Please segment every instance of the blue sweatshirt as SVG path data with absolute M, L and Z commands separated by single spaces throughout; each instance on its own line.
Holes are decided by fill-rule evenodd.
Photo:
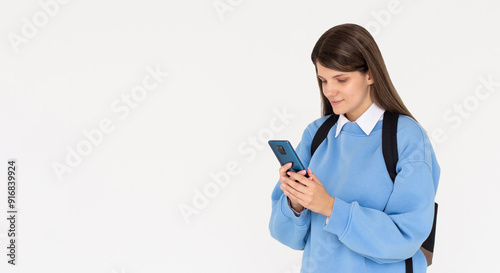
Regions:
M 302 261 L 301 273 L 312 272 L 345 273 L 382 272 L 387 273 L 396 272 L 401 273 L 405 272 L 405 259 L 413 257 L 414 273 L 426 272 L 427 264 L 420 247 L 430 232 L 432 226 L 434 210 L 434 200 L 440 174 L 440 168 L 436 160 L 434 152 L 426 133 L 414 120 L 407 116 L 399 116 L 397 138 L 399 160 L 396 167 L 397 174 L 394 184 L 387 171 L 382 152 L 382 120 L 378 121 L 373 129 L 368 135 L 354 122 L 348 122 L 342 127 L 339 135 L 335 137 L 337 123 L 330 131 L 311 159 L 310 151 L 312 140 L 319 127 L 329 116 L 325 116 L 308 125 L 296 150 L 303 164 L 311 169 L 322 183 L 330 195 L 335 198 L 333 209 L 329 221 L 324 215 L 305 209 L 297 217 L 293 212 L 278 182 L 272 193 L 272 212 L 269 226 L 272 237 L 293 249 L 304 251 Z

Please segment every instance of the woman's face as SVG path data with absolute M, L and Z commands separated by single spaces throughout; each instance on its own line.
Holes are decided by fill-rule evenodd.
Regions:
M 370 73 L 363 73 L 358 71 L 352 72 L 343 72 L 330 69 L 323 66 L 319 63 L 316 63 L 318 77 L 322 82 L 323 93 L 331 103 L 334 113 L 338 115 L 343 114 L 351 121 L 355 121 L 369 108 L 372 103 L 370 92 L 370 88 L 373 83 L 373 80 Z

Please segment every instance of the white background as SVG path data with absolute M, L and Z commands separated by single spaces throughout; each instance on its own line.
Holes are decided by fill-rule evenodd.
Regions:
M 481 0 L 473 1 L 242 1 L 238 0 L 202 1 L 71 1 L 49 7 L 50 17 L 42 6 L 49 1 L 0 1 L 0 159 L 4 169 L 1 173 L 0 207 L 4 216 L 7 210 L 7 160 L 14 157 L 18 162 L 17 266 L 7 265 L 7 217 L 0 220 L 0 272 L 139 273 L 146 272 L 298 272 L 302 252 L 292 250 L 271 238 L 267 227 L 271 211 L 271 192 L 277 180 L 278 163 L 266 143 L 267 139 L 288 139 L 296 146 L 306 126 L 320 116 L 320 100 L 310 53 L 319 36 L 334 25 L 349 22 L 367 27 L 378 42 L 393 82 L 407 106 L 432 139 L 442 171 L 437 197 L 440 206 L 434 263 L 428 272 L 493 272 L 498 258 L 500 199 L 498 180 L 500 77 L 499 3 Z M 125 107 L 121 95 L 130 95 L 148 74 L 148 69 L 159 69 L 169 74 L 130 109 L 128 116 L 113 109 L 112 105 Z M 59 179 L 53 166 L 67 163 L 67 157 L 79 147 L 88 153 Z M 91 146 L 83 131 L 95 132 L 106 119 L 114 128 Z M 181 207 L 192 207 L 196 214 L 182 216 Z M 224 176 L 226 184 L 221 188 L 213 181 Z M 199 192 L 208 191 L 211 197 L 203 200 Z M 287 113 L 286 125 L 277 113 Z

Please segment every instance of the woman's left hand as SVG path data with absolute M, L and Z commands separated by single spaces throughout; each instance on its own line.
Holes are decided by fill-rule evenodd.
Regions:
M 308 177 L 305 177 L 305 171 L 297 173 L 291 171 L 287 173 L 290 176 L 283 180 L 287 183 L 282 183 L 281 188 L 288 197 L 293 200 L 312 211 L 322 214 L 329 218 L 333 209 L 334 197 L 330 196 L 323 185 L 312 171 L 308 168 Z

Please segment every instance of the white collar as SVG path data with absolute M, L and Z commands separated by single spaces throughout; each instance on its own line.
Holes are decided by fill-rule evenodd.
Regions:
M 354 122 L 363 130 L 366 135 L 369 135 L 377 123 L 379 121 L 383 119 L 383 115 L 385 110 L 381 108 L 374 103 Z M 346 123 L 350 122 L 343 114 L 338 117 L 337 126 L 335 137 L 338 136 L 342 128 Z

